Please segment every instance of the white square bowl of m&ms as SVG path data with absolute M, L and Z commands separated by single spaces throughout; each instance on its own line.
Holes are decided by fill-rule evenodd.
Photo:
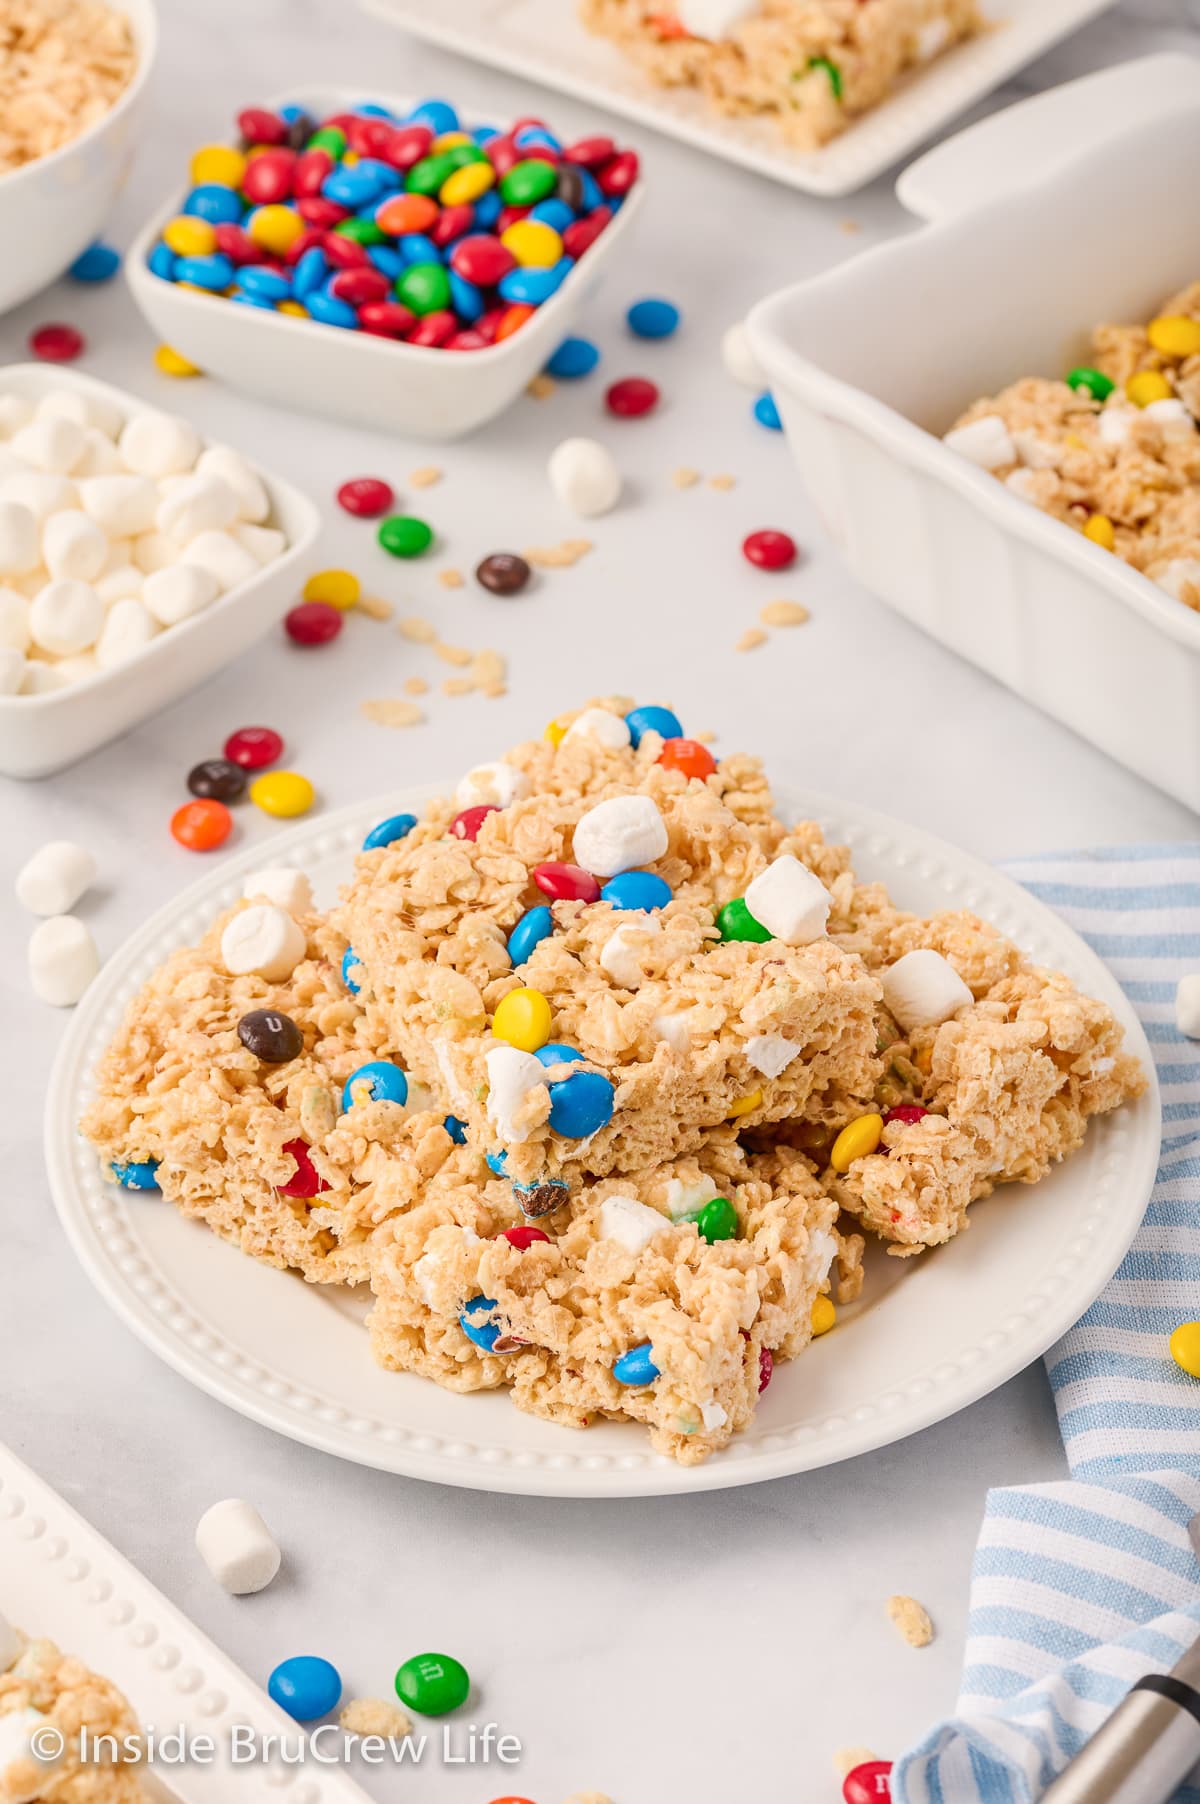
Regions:
M 15 365 L 0 370 L 0 774 L 25 778 L 44 775 L 77 761 L 200 683 L 255 642 L 294 602 L 298 566 L 307 561 L 319 534 L 319 512 L 300 491 L 253 465 L 231 446 L 206 444 L 188 420 L 152 409 L 127 392 L 61 367 Z
M 567 336 L 581 299 L 628 229 L 643 189 L 637 153 L 602 133 L 562 141 L 541 119 L 521 118 L 506 127 L 463 123 L 448 101 L 365 100 L 328 90 L 241 111 L 224 140 L 199 147 L 187 172 L 190 183 L 138 236 L 125 261 L 133 295 L 159 337 L 209 374 L 260 398 L 392 432 L 432 439 L 460 437 L 495 416 L 517 397 Z

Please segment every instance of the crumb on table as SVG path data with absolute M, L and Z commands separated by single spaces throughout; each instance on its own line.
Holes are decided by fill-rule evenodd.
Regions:
M 734 649 L 739 652 L 747 652 L 757 648 L 765 643 L 769 635 L 759 627 L 750 627 L 745 630 L 736 643 Z
M 889 1617 L 902 1637 L 910 1647 L 921 1648 L 929 1645 L 934 1639 L 934 1628 L 928 1612 L 915 1598 L 902 1594 L 897 1594 L 888 1598 L 886 1607 Z
M 441 481 L 444 473 L 439 467 L 432 465 L 425 465 L 410 472 L 408 479 L 409 486 L 419 489 L 427 488 L 435 485 Z
M 461 571 L 453 567 L 448 567 L 439 571 L 437 580 L 442 587 L 449 589 L 458 589 L 463 587 L 465 580 Z
M 838 1778 L 843 1779 L 857 1767 L 875 1761 L 878 1757 L 873 1750 L 864 1746 L 847 1746 L 835 1750 L 831 1760 Z
M 384 1699 L 362 1698 L 353 1699 L 342 1708 L 339 1717 L 339 1725 L 348 1733 L 359 1737 L 372 1736 L 401 1739 L 410 1733 L 412 1724 L 405 1712 L 394 1703 Z
M 414 643 L 425 644 L 434 644 L 438 637 L 436 628 L 429 620 L 422 616 L 406 616 L 399 621 L 398 629 L 402 637 Z
M 808 621 L 810 617 L 810 611 L 801 604 L 786 600 L 775 600 L 764 605 L 760 612 L 759 618 L 763 625 L 770 627 L 784 627 L 800 625 Z
M 365 700 L 361 705 L 361 712 L 374 723 L 390 727 L 405 727 L 418 724 L 425 718 L 422 711 L 414 702 L 396 698 Z

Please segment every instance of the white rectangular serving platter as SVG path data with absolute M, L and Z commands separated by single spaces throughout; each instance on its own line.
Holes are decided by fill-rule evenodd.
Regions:
M 249 1678 L 46 1483 L 0 1442 L 0 1612 L 32 1639 L 47 1637 L 116 1684 L 127 1697 L 141 1726 L 157 1738 L 183 1728 L 191 1745 L 202 1735 L 213 1738 L 216 1757 L 146 1769 L 152 1797 L 184 1804 L 370 1804 L 365 1793 L 341 1767 L 311 1761 L 290 1765 L 276 1753 L 265 1761 L 228 1758 L 234 1725 L 244 1728 L 242 1746 L 264 1747 L 267 1737 L 284 1737 L 292 1753 L 301 1730 Z
M 429 42 L 572 95 L 795 188 L 823 196 L 846 195 L 864 186 L 1048 49 L 1114 4 L 1116 0 L 983 0 L 991 28 L 905 80 L 889 98 L 817 152 L 789 149 L 765 121 L 724 118 L 693 92 L 657 88 L 610 43 L 587 32 L 579 21 L 576 0 L 439 0 L 359 0 L 368 12 Z

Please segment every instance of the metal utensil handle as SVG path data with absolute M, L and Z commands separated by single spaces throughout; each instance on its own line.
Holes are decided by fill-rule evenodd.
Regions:
M 1043 1796 L 1042 1804 L 1166 1804 L 1200 1760 L 1200 1695 L 1186 1679 L 1173 1675 L 1151 1676 L 1140 1681 Z

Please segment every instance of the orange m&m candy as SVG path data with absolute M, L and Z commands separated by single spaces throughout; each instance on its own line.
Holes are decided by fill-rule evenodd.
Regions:
M 376 223 L 384 232 L 397 236 L 412 233 L 425 233 L 437 218 L 440 210 L 435 200 L 428 196 L 417 193 L 401 193 L 391 198 L 378 208 L 375 217 Z
M 190 850 L 203 852 L 216 849 L 224 843 L 232 829 L 233 821 L 229 808 L 219 801 L 211 799 L 200 799 L 184 804 L 172 815 L 169 829 L 178 843 Z
M 687 777 L 703 780 L 715 772 L 718 763 L 706 747 L 698 741 L 685 738 L 669 738 L 664 743 L 658 761 L 665 768 L 677 771 Z

